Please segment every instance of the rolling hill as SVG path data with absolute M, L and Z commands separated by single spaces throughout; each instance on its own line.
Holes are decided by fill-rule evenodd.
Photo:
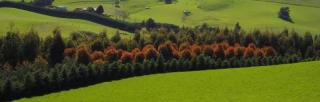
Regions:
M 210 102 L 214 101 L 223 102 L 237 101 L 248 102 L 297 102 L 305 101 L 310 102 L 315 102 L 320 100 L 320 70 L 318 67 L 320 64 L 319 62 L 306 62 L 295 64 L 281 65 L 247 68 L 232 69 L 212 70 L 204 71 L 186 72 L 152 75 L 132 78 L 111 82 L 107 82 L 78 89 L 75 89 L 67 91 L 29 98 L 17 100 L 17 102 L 47 102 L 66 101 L 70 102 L 89 101 L 126 102 L 129 100 L 132 102 L 164 102 L 162 101 L 171 102 L 193 102 L 197 101 L 206 102 Z
M 14 25 L 13 29 L 17 29 L 21 32 L 25 32 L 33 28 L 40 33 L 41 36 L 51 35 L 52 30 L 56 27 L 62 28 L 61 29 L 64 37 L 68 36 L 71 32 L 76 31 L 86 31 L 99 32 L 103 30 L 107 30 L 110 35 L 113 35 L 117 30 L 117 29 L 106 27 L 102 25 L 94 23 L 84 20 L 73 19 L 63 18 L 48 16 L 31 12 L 12 8 L 0 8 L 0 13 L 1 11 L 0 18 L 0 25 L 3 25 L 0 29 L 0 34 L 3 35 L 8 31 L 11 29 L 10 25 Z M 120 31 L 121 33 L 125 33 L 129 34 L 128 32 Z M 130 35 L 126 35 L 124 36 L 128 36 Z
M 320 22 L 320 15 L 318 12 L 320 8 L 308 5 L 317 4 L 319 5 L 320 1 L 314 0 L 308 0 L 305 2 L 295 2 L 291 1 L 287 4 L 283 3 L 265 2 L 270 0 L 261 1 L 253 0 L 179 0 L 173 4 L 167 5 L 162 2 L 159 2 L 159 0 L 123 0 L 120 5 L 122 10 L 129 14 L 129 21 L 134 22 L 140 22 L 148 18 L 154 18 L 158 22 L 171 23 L 179 25 L 189 26 L 193 26 L 200 25 L 204 23 L 207 23 L 214 26 L 227 27 L 233 27 L 236 22 L 240 22 L 243 28 L 247 30 L 252 30 L 256 28 L 267 30 L 280 31 L 286 28 L 290 29 L 294 29 L 300 32 L 310 31 L 316 33 L 320 33 L 320 25 L 317 23 Z M 116 15 L 115 13 L 120 9 L 114 7 L 113 0 L 57 0 L 54 5 L 64 6 L 68 7 L 69 11 L 79 7 L 86 7 L 90 6 L 95 7 L 101 4 L 104 5 L 107 14 Z M 296 23 L 290 23 L 282 20 L 277 17 L 279 9 L 284 6 L 290 7 L 293 20 Z M 187 10 L 192 13 L 191 16 L 183 17 L 183 10 Z M 287 0 L 281 0 L 284 1 L 289 1 Z M 302 5 L 295 5 L 300 4 Z

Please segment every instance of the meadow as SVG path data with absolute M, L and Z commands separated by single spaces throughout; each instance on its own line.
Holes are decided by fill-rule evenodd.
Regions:
M 54 28 L 58 27 L 61 29 L 63 38 L 64 37 L 68 37 L 71 32 L 78 31 L 89 31 L 97 33 L 101 31 L 106 30 L 110 36 L 114 35 L 117 30 L 121 33 L 125 33 L 128 34 L 124 36 L 130 36 L 130 33 L 113 28 L 90 22 L 90 21 L 75 19 L 62 18 L 49 16 L 44 15 L 31 12 L 12 8 L 0 8 L 0 25 L 3 25 L 0 29 L 0 35 L 5 35 L 7 31 L 10 31 L 11 29 L 15 30 L 19 30 L 20 32 L 24 32 L 28 31 L 32 28 L 37 31 L 39 32 L 40 36 L 45 36 L 52 35 L 52 32 Z
M 146 76 L 130 78 L 122 80 L 107 82 L 86 87 L 40 96 L 15 100 L 18 102 L 46 102 L 67 101 L 71 102 L 88 101 L 126 102 L 129 100 L 132 102 L 139 102 L 143 101 L 148 102 L 161 102 L 165 101 L 170 102 L 196 102 L 194 101 L 209 102 L 215 101 L 224 102 L 234 101 L 241 102 L 257 102 L 255 101 L 264 102 L 302 102 L 300 101 L 315 102 L 320 100 L 320 86 L 319 88 L 320 81 L 319 77 L 320 69 L 318 68 L 320 61 L 314 62 L 305 62 L 294 64 L 278 65 L 270 66 L 230 69 L 212 70 L 163 74 L 150 75 Z
M 208 23 L 209 25 L 223 27 L 233 27 L 238 21 L 244 29 L 247 30 L 261 29 L 275 31 L 280 31 L 286 28 L 290 29 L 294 29 L 300 32 L 310 31 L 314 33 L 320 32 L 319 28 L 320 28 L 319 24 L 316 23 L 320 21 L 318 10 L 319 12 L 320 8 L 308 5 L 320 4 L 320 1 L 314 0 L 308 0 L 304 3 L 291 1 L 289 4 L 271 2 L 267 2 L 258 0 L 180 0 L 172 4 L 167 5 L 162 2 L 159 2 L 159 0 L 125 0 L 120 3 L 121 8 L 115 8 L 114 5 L 113 0 L 57 0 L 54 5 L 65 6 L 70 10 L 77 8 L 86 7 L 90 6 L 95 7 L 101 4 L 105 7 L 107 14 L 112 15 L 117 15 L 115 12 L 119 11 L 119 9 L 128 13 L 129 17 L 126 21 L 136 22 L 140 22 L 149 18 L 153 18 L 157 22 L 169 23 L 176 24 L 182 26 L 195 26 L 200 25 L 204 23 Z M 294 23 L 290 23 L 282 20 L 278 18 L 278 12 L 280 8 L 286 6 L 290 7 L 291 13 Z M 183 12 L 185 9 L 191 12 L 191 16 L 184 17 Z M 295 5 L 295 3 L 303 4 L 301 5 Z M 281 0 L 285 2 L 289 0 Z
M 96 7 L 99 5 L 103 5 L 105 9 L 105 13 L 116 19 L 122 19 L 118 16 L 127 13 L 129 17 L 124 20 L 131 22 L 141 22 L 149 18 L 153 18 L 157 22 L 175 24 L 181 26 L 190 26 L 192 27 L 206 23 L 212 26 L 224 27 L 228 27 L 232 28 L 238 22 L 241 24 L 242 28 L 248 31 L 256 29 L 271 30 L 269 31 L 279 32 L 286 28 L 290 30 L 293 29 L 301 33 L 308 31 L 315 33 L 319 33 L 320 25 L 316 23 L 320 21 L 318 10 L 319 12 L 320 8 L 317 5 L 320 1 L 316 0 L 296 1 L 283 0 L 279 1 L 269 0 L 180 0 L 169 5 L 158 1 L 160 0 L 122 0 L 120 4 L 120 8 L 116 8 L 113 0 L 56 0 L 53 5 L 67 7 L 70 12 L 76 8 Z M 290 7 L 292 19 L 293 19 L 294 23 L 287 22 L 278 18 L 278 14 L 280 7 Z M 184 16 L 183 11 L 185 10 L 190 11 L 192 15 L 188 16 Z M 74 27 L 70 27 L 70 29 L 77 29 L 81 28 L 76 26 Z M 21 0 L 12 0 L 16 2 Z

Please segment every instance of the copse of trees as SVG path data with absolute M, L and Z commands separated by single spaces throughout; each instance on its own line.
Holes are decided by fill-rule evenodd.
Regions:
M 59 29 L 54 30 L 53 36 L 42 38 L 39 37 L 36 31 L 31 30 L 25 34 L 17 32 L 11 31 L 4 36 L 0 38 L 0 67 L 0 82 L 0 99 L 7 100 L 32 95 L 92 84 L 99 82 L 139 75 L 144 75 L 156 73 L 197 70 L 240 67 L 268 65 L 291 63 L 302 61 L 318 60 L 320 56 L 320 36 L 312 34 L 308 32 L 301 35 L 294 31 L 285 30 L 278 34 L 267 31 L 261 31 L 257 30 L 252 32 L 237 31 L 225 28 L 214 28 L 204 25 L 194 28 L 182 28 L 177 31 L 172 29 L 164 28 L 156 29 L 150 28 L 149 31 L 145 31 L 140 35 L 153 34 L 149 39 L 145 39 L 148 37 L 135 37 L 131 39 L 122 39 L 119 33 L 115 35 L 109 40 L 105 32 L 97 34 L 86 32 L 81 32 L 73 33 L 70 38 L 63 40 Z

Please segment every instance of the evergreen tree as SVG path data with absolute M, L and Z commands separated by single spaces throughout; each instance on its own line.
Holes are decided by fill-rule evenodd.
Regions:
M 3 49 L 1 53 L 3 53 L 3 55 L 4 61 L 8 62 L 10 65 L 15 66 L 17 63 L 21 58 L 21 53 L 20 55 L 21 47 L 21 40 L 18 33 L 17 32 L 13 32 L 9 31 L 11 32 L 7 32 L 7 34 L 4 38 L 3 44 L 1 48 L 2 49 Z
M 134 34 L 134 38 L 133 39 L 137 42 L 139 42 L 141 38 L 141 36 L 139 32 L 135 32 Z
M 103 51 L 105 49 L 105 45 L 104 45 L 103 41 L 100 40 L 96 40 L 91 46 L 91 50 L 94 51 Z
M 156 26 L 156 25 L 155 21 L 151 18 L 149 18 L 146 22 L 146 27 L 148 30 L 149 31 L 153 28 L 157 27 Z
M 235 33 L 239 33 L 241 31 L 241 27 L 238 21 L 235 25 L 234 30 Z
M 99 14 L 103 14 L 104 13 L 104 9 L 102 5 L 99 5 L 97 8 L 96 13 Z
M 121 39 L 120 32 L 118 30 L 113 37 L 111 39 L 114 43 L 118 43 Z
M 163 56 L 161 54 L 158 58 L 157 56 L 156 62 L 157 66 L 157 71 L 160 72 L 164 72 L 167 70 L 163 67 L 165 67 L 164 64 L 165 61 L 163 60 L 165 60 Z
M 37 56 L 38 52 L 39 52 L 40 42 L 40 37 L 39 37 L 37 32 L 36 32 L 32 29 L 31 31 L 24 36 L 23 41 L 23 51 L 22 49 L 23 53 L 24 59 L 27 59 L 29 61 L 34 61 Z
M 14 88 L 12 82 L 12 80 L 11 79 L 7 79 L 4 84 L 3 89 L 3 93 L 5 94 L 6 98 L 12 98 L 12 96 L 14 92 L 12 91 L 14 91 L 13 88 Z
M 54 37 L 52 43 L 49 49 L 49 61 L 51 66 L 53 66 L 58 63 L 61 63 L 64 58 L 63 51 L 64 53 L 65 45 L 61 36 L 61 33 L 59 29 L 57 28 L 53 31 Z

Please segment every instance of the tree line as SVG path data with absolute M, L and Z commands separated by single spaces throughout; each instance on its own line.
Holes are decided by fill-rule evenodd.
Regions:
M 118 32 L 113 36 L 109 38 L 108 33 L 104 31 L 97 34 L 90 32 L 80 31 L 71 33 L 68 38 L 62 38 L 60 30 L 57 28 L 51 33 L 54 35 L 41 38 L 36 31 L 31 29 L 29 32 L 23 33 L 16 31 L 10 31 L 4 36 L 0 37 L 0 82 L 0 93 L 1 99 L 9 100 L 27 96 L 35 95 L 93 84 L 98 82 L 107 81 L 129 77 L 157 73 L 197 70 L 243 67 L 269 65 L 299 62 L 319 59 L 320 53 L 320 38 L 316 35 L 308 32 L 304 34 L 300 34 L 294 31 L 283 30 L 282 32 L 278 33 L 257 30 L 250 32 L 244 32 L 238 23 L 234 29 L 211 27 L 205 24 L 194 28 L 183 27 L 178 30 L 168 28 L 137 30 L 132 38 L 122 38 Z

